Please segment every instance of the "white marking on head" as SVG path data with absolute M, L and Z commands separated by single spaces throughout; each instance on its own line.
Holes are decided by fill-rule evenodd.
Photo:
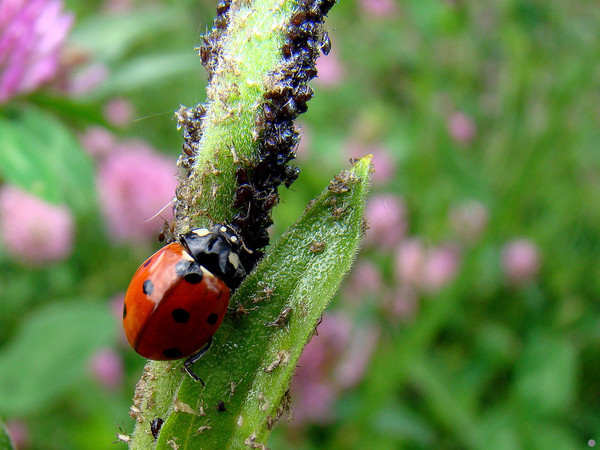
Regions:
M 231 236 L 230 239 L 230 241 L 234 243 L 238 241 L 238 238 L 235 236 Z
M 197 236 L 202 237 L 207 235 L 211 232 L 208 229 L 204 228 L 194 229 L 193 231 Z
M 230 252 L 228 258 L 229 261 L 236 270 L 238 269 L 240 262 L 238 254 L 233 252 Z
M 228 229 L 224 226 L 223 225 L 220 229 L 220 232 L 225 233 L 227 230 Z
M 182 258 L 188 261 L 194 261 L 194 259 L 187 251 L 183 251 L 182 254 Z

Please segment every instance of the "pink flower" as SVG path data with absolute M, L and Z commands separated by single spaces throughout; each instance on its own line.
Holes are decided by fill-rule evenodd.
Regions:
M 474 200 L 455 205 L 451 209 L 449 214 L 452 225 L 455 231 L 460 237 L 464 241 L 472 243 L 478 240 L 487 227 L 489 220 L 489 214 L 487 208 L 481 203 Z
M 80 141 L 84 149 L 91 155 L 98 158 L 105 156 L 113 152 L 117 145 L 114 135 L 107 129 L 98 126 L 94 126 L 86 129 L 86 130 L 80 137 Z
M 134 7 L 132 0 L 105 0 L 103 5 L 103 9 L 107 12 L 113 14 L 119 14 L 126 13 L 132 10 Z
M 168 158 L 154 152 L 143 144 L 133 141 L 119 147 L 119 151 L 109 155 L 101 163 L 97 177 L 97 182 L 101 206 L 110 232 L 116 240 L 138 242 L 155 237 L 164 221 L 173 216 L 169 204 L 174 194 L 177 183 L 175 178 L 176 168 L 175 163 Z
M 429 250 L 423 268 L 423 274 L 421 282 L 422 288 L 428 292 L 436 292 L 443 288 L 453 281 L 457 273 L 459 266 L 459 250 L 456 246 L 450 245 L 446 245 L 435 248 Z
M 74 18 L 72 14 L 63 12 L 63 3 L 59 0 L 5 0 L 0 3 L 0 103 L 4 103 L 16 95 L 33 91 L 50 80 L 57 72 L 59 68 L 59 59 L 62 48 Z
M 399 287 L 397 291 L 391 296 L 390 301 L 386 302 L 387 306 L 386 313 L 391 314 L 392 318 L 402 322 L 406 322 L 415 317 L 418 305 L 418 297 L 417 293 L 413 287 L 408 285 Z
M 370 261 L 365 259 L 360 259 L 352 271 L 349 279 L 344 288 L 344 300 L 353 303 L 359 303 L 364 297 L 371 296 L 376 296 L 381 293 L 384 283 L 378 267 Z
M 354 327 L 347 343 L 345 350 L 339 355 L 339 359 L 333 370 L 333 378 L 337 387 L 344 389 L 348 389 L 358 384 L 362 379 L 378 340 L 379 336 L 378 330 L 372 326 L 362 326 Z
M 71 79 L 68 81 L 66 89 L 70 94 L 77 97 L 85 95 L 91 92 L 103 83 L 108 78 L 109 70 L 107 66 L 101 63 L 94 63 L 83 68 L 76 73 L 72 74 Z
M 456 112 L 451 114 L 447 120 L 447 125 L 448 131 L 453 140 L 460 144 L 469 144 L 475 136 L 476 130 L 475 124 L 471 118 L 462 112 Z
M 398 10 L 397 3 L 393 0 L 360 0 L 360 5 L 362 9 L 366 14 L 375 18 L 388 18 L 397 14 Z
M 113 350 L 109 349 L 103 349 L 94 354 L 90 360 L 89 365 L 89 369 L 94 378 L 103 386 L 110 390 L 118 389 L 122 385 L 124 371 L 123 362 L 121 356 Z
M 365 216 L 370 226 L 365 239 L 365 245 L 379 246 L 383 249 L 388 249 L 401 241 L 405 234 L 408 227 L 407 213 L 404 203 L 400 197 L 390 194 L 383 194 L 369 199 L 365 211 Z
M 306 346 L 299 362 L 297 371 L 292 383 L 291 389 L 294 415 L 297 424 L 308 422 L 314 422 L 324 424 L 331 422 L 333 418 L 333 405 L 342 390 L 356 385 L 362 377 L 370 358 L 378 337 L 378 332 L 371 327 L 353 329 L 352 323 L 347 317 L 337 313 L 325 313 L 322 322 L 318 328 L 318 332 Z
M 458 270 L 460 261 L 458 248 L 450 244 L 427 250 L 419 239 L 415 238 L 404 242 L 397 250 L 396 255 L 396 271 L 401 282 L 405 288 L 414 288 L 428 292 L 435 292 L 448 285 L 455 277 Z
M 107 103 L 104 108 L 104 115 L 107 121 L 111 124 L 118 127 L 124 127 L 131 124 L 133 113 L 133 106 L 130 101 L 122 98 L 116 98 Z
M 331 423 L 333 419 L 331 411 L 334 403 L 337 398 L 337 394 L 328 383 L 315 380 L 308 384 L 302 385 L 306 380 L 295 378 L 292 383 L 292 406 L 293 416 L 296 426 L 308 422 L 323 424 Z M 299 367 L 297 373 L 301 370 Z
M 316 66 L 318 71 L 318 75 L 315 79 L 315 84 L 327 87 L 333 87 L 340 84 L 345 77 L 346 73 L 345 67 L 338 57 L 336 52 L 333 50 L 327 55 L 321 55 L 317 60 Z
M 402 284 L 410 286 L 420 286 L 423 278 L 423 272 L 426 259 L 426 251 L 421 241 L 417 238 L 413 238 L 402 243 L 398 248 L 396 252 L 395 259 L 396 272 Z
M 73 242 L 74 227 L 72 214 L 66 206 L 50 204 L 16 187 L 6 186 L 0 189 L 0 233 L 7 252 L 17 259 L 27 264 L 40 265 L 64 259 L 71 253 Z
M 540 267 L 540 255 L 537 246 L 527 239 L 522 238 L 511 241 L 504 246 L 501 257 L 504 276 L 509 283 L 516 285 L 522 285 L 534 279 L 538 274 Z

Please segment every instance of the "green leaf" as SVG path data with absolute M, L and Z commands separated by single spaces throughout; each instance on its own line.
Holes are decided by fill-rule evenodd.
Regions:
M 583 448 L 590 448 L 586 440 L 581 439 L 580 435 L 576 435 L 568 425 L 555 424 L 550 421 L 545 421 L 528 427 L 523 448 L 534 450 L 543 450 L 552 448 L 564 450 L 575 450 Z
M 9 345 L 0 351 L 0 414 L 23 415 L 39 410 L 69 390 L 71 386 L 86 376 L 86 368 L 90 356 L 96 350 L 113 342 L 116 335 L 116 322 L 106 304 L 97 302 L 93 303 L 78 300 L 66 303 L 53 303 L 41 308 L 29 317 Z
M 188 51 L 179 53 L 169 52 L 170 53 L 145 55 L 134 59 L 130 59 L 127 63 L 115 69 L 108 80 L 90 94 L 91 98 L 104 98 L 113 95 L 122 95 L 129 92 L 142 91 L 155 87 L 162 82 L 173 79 L 181 79 L 185 75 L 194 73 L 197 69 L 197 57 Z
M 90 199 L 95 197 L 93 167 L 91 159 L 84 151 L 75 137 L 61 122 L 54 117 L 34 108 L 27 108 L 19 111 L 10 117 L 0 115 L 0 177 L 52 203 L 66 203 L 77 212 L 87 212 L 90 207 Z
M 134 448 L 150 448 L 153 443 L 147 432 L 153 419 L 159 417 L 165 420 L 156 448 L 168 448 L 167 441 L 174 440 L 182 448 L 240 448 L 246 445 L 265 442 L 272 427 L 289 404 L 288 388 L 302 350 L 312 336 L 322 314 L 353 262 L 363 234 L 363 213 L 371 168 L 369 155 L 356 163 L 352 170 L 343 172 L 334 179 L 329 187 L 310 205 L 296 224 L 282 236 L 236 292 L 230 304 L 241 312 L 228 315 L 214 338 L 213 348 L 194 368 L 207 384 L 204 388 L 179 371 L 171 370 L 173 364 L 152 362 L 138 387 L 143 389 L 145 399 L 138 406 L 142 412 L 134 436 Z M 221 400 L 228 411 L 219 411 L 216 407 Z
M 12 450 L 15 448 L 14 447 L 11 440 L 7 430 L 3 422 L 0 421 L 0 450 Z
M 518 396 L 527 406 L 540 413 L 567 413 L 575 398 L 577 386 L 577 355 L 574 346 L 564 337 L 557 337 L 545 335 L 534 335 L 526 344 L 523 354 L 516 369 L 515 383 Z
M 79 46 L 91 51 L 97 59 L 106 62 L 113 62 L 123 57 L 136 46 L 147 41 L 148 37 L 148 30 L 152 30 L 153 35 L 171 30 L 175 27 L 179 26 L 184 18 L 174 10 L 169 8 L 163 8 L 144 11 L 137 9 L 130 14 L 110 15 L 92 15 L 78 25 L 71 35 L 70 40 Z
M 500 406 L 494 406 L 485 410 L 484 414 L 478 425 L 481 433 L 485 441 L 485 448 L 491 450 L 517 449 L 524 448 L 521 441 L 518 428 L 515 425 L 515 418 L 518 414 L 518 412 L 506 407 L 504 404 Z

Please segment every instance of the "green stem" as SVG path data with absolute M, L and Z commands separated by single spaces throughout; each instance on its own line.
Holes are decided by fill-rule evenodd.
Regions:
M 230 223 L 234 212 L 231 206 L 236 187 L 235 172 L 240 163 L 257 160 L 256 118 L 264 102 L 263 97 L 271 82 L 269 74 L 274 73 L 281 61 L 281 49 L 283 45 L 285 29 L 295 5 L 294 1 L 255 0 L 233 2 L 230 8 L 229 24 L 219 41 L 219 54 L 216 67 L 207 90 L 206 112 L 202 124 L 202 136 L 198 146 L 198 154 L 190 177 L 185 180 L 185 188 L 179 198 L 179 215 L 178 231 L 206 224 L 208 218 L 213 222 Z
M 348 175 L 348 188 L 336 193 L 326 191 L 323 198 L 326 203 L 315 209 L 323 227 L 334 234 L 322 237 L 332 250 L 323 253 L 334 272 L 310 267 L 322 260 L 302 247 L 279 246 L 280 259 L 265 258 L 236 293 L 231 304 L 246 304 L 235 314 L 228 315 L 216 335 L 214 347 L 197 365 L 197 371 L 207 384 L 205 389 L 181 371 L 182 362 L 149 362 L 137 386 L 131 413 L 136 422 L 130 448 L 210 448 L 246 445 L 261 447 L 281 410 L 295 364 L 320 315 L 350 266 L 359 244 L 362 213 L 369 177 L 370 159 L 366 159 Z M 251 166 L 261 160 L 257 119 L 262 113 L 266 92 L 273 87 L 284 63 L 282 49 L 293 13 L 302 6 L 291 0 L 239 0 L 232 2 L 226 17 L 227 26 L 219 28 L 208 36 L 210 55 L 200 55 L 208 63 L 210 83 L 207 89 L 207 102 L 203 107 L 180 110 L 178 114 L 191 159 L 182 155 L 181 164 L 190 171 L 181 182 L 177 193 L 175 234 L 212 222 L 230 223 L 235 213 L 231 203 L 237 190 L 236 170 L 241 166 Z M 283 351 L 281 342 L 272 348 L 274 342 L 268 336 L 277 330 L 264 324 L 275 320 L 301 285 L 302 304 L 307 303 L 304 273 L 330 273 L 329 283 L 321 283 L 323 292 L 313 308 L 301 307 L 310 313 L 310 320 L 299 320 L 296 338 Z M 283 376 L 257 397 L 256 383 L 279 366 L 288 366 Z M 241 327 L 238 316 L 254 309 L 254 303 L 263 298 L 270 300 L 276 286 L 288 286 L 265 306 L 259 305 L 258 312 Z M 265 281 L 268 273 L 282 273 L 278 268 L 303 251 L 285 278 L 272 277 L 269 283 Z M 159 418 L 163 424 L 157 440 L 151 435 L 152 423 Z M 311 50 L 314 54 L 322 28 L 316 27 Z M 332 215 L 342 226 L 332 226 L 327 221 Z M 315 3 L 325 13 L 332 4 L 326 0 L 325 8 Z M 322 234 L 313 229 L 304 239 Z M 227 412 L 220 407 L 221 401 L 226 404 Z M 268 185 L 276 194 L 277 185 Z M 244 349 L 253 350 L 248 357 Z

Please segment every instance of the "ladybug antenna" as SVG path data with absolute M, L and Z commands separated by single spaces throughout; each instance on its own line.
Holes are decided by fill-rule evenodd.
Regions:
M 173 198 L 165 205 L 155 214 L 151 217 L 145 220 L 144 222 L 148 222 L 154 219 L 160 215 L 165 209 L 174 203 L 175 199 L 176 198 Z
M 249 254 L 253 254 L 253 251 L 247 247 L 246 246 L 244 242 L 240 238 L 241 244 L 241 248 L 242 248 Z

